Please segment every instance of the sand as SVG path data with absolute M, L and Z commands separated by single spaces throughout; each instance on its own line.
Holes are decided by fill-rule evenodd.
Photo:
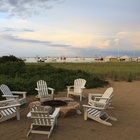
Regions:
M 126 82 L 116 82 L 112 81 L 109 83 L 111 84 L 106 87 L 94 89 L 86 89 L 84 92 L 86 96 L 87 97 L 88 93 L 103 93 L 106 89 L 107 87 L 112 86 L 114 89 L 114 96 L 112 101 L 112 105 L 115 109 L 110 109 L 107 111 L 109 115 L 116 117 L 119 120 L 116 122 L 111 120 L 112 126 L 107 126 L 89 119 L 86 122 L 83 118 L 83 111 L 82 104 L 87 104 L 87 99 L 86 97 L 81 103 L 78 98 L 74 97 L 75 101 L 79 102 L 81 105 L 82 114 L 81 115 L 77 115 L 77 114 L 65 117 L 66 118 L 59 117 L 57 126 L 55 126 L 52 134 L 50 138 L 50 140 L 101 140 L 139 140 L 140 138 L 140 110 L 139 112 L 140 104 L 140 81 Z M 26 117 L 27 114 L 29 109 L 28 107 L 29 103 L 36 100 L 34 96 L 28 96 L 27 99 L 27 104 L 22 106 L 20 110 L 20 113 L 21 117 L 20 121 L 17 121 L 15 117 L 7 121 L 0 123 L 0 140 L 46 140 L 47 136 L 46 135 L 36 134 L 32 134 L 27 138 L 26 136 L 28 131 L 30 127 L 31 121 L 30 119 Z M 55 95 L 56 97 L 60 97 L 66 96 L 66 91 Z

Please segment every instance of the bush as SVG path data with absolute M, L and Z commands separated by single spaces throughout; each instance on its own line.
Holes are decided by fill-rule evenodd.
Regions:
M 86 88 L 94 88 L 101 87 L 107 84 L 108 84 L 108 82 L 104 80 L 102 80 L 98 77 L 94 75 L 87 73 L 81 70 L 68 70 L 60 68 L 55 68 L 47 64 L 45 65 L 35 65 L 29 64 L 31 65 L 26 65 L 21 61 L 9 61 L 4 63 L 0 63 L 0 70 L 1 68 L 0 75 L 0 84 L 7 84 L 11 90 L 16 90 L 27 91 L 29 95 L 30 94 L 37 94 L 36 90 L 35 92 L 36 83 L 39 79 L 40 81 L 41 79 L 46 81 L 48 86 L 54 88 L 56 94 L 56 92 L 65 90 L 67 85 L 73 85 L 74 80 L 78 78 L 82 78 L 86 80 L 87 81 L 86 86 Z
M 1 63 L 0 66 L 0 74 L 8 75 L 12 77 L 15 77 L 16 75 L 20 76 L 21 74 L 25 72 L 25 64 L 24 63 L 20 61 L 21 62 L 12 62 L 8 61 L 10 62 Z
M 4 56 L 0 57 L 0 63 L 11 62 L 20 62 L 18 61 L 22 62 L 24 61 L 12 55 L 9 56 Z

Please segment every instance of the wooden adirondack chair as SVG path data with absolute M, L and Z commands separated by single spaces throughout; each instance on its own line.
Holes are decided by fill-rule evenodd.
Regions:
M 74 85 L 70 86 L 67 86 L 67 97 L 69 97 L 69 95 L 76 95 L 80 96 L 80 101 L 82 101 L 82 97 L 84 97 L 83 93 L 83 89 L 85 89 L 86 80 L 84 79 L 75 79 L 74 81 Z
M 17 120 L 20 120 L 20 103 L 19 105 L 18 101 L 14 100 L 2 100 L 4 101 L 0 101 L 0 122 L 1 122 L 5 121 L 14 117 L 17 117 Z
M 6 97 L 7 100 L 11 100 L 11 99 L 15 98 L 15 101 L 17 97 L 19 102 L 21 105 L 22 105 L 26 103 L 26 93 L 28 92 L 22 91 L 11 91 L 7 85 L 3 84 L 0 86 L 0 88 L 2 93 L 3 93 L 2 97 Z M 21 96 L 22 97 L 19 96 L 20 94 Z M 17 95 L 14 95 L 15 94 Z
M 40 81 L 37 81 L 37 88 L 35 88 L 38 92 L 38 93 L 37 97 L 41 99 L 39 100 L 42 102 L 44 102 L 48 100 L 53 100 L 54 98 L 54 91 L 55 89 L 48 87 L 46 81 L 42 80 L 38 80 Z M 49 91 L 51 91 L 50 95 L 49 92 Z
M 110 104 L 111 106 L 111 103 L 113 95 L 113 87 L 108 87 L 110 88 L 107 88 L 105 92 L 102 94 L 95 94 L 89 93 L 88 98 L 88 104 L 94 106 L 98 107 L 102 107 L 105 108 L 106 104 Z
M 103 107 L 105 108 L 98 107 L 87 105 L 83 105 L 84 109 L 84 120 L 87 120 L 89 118 L 100 123 L 110 126 L 111 126 L 113 125 L 109 122 L 108 121 L 108 120 L 112 120 L 117 121 L 117 119 L 111 116 L 109 116 L 106 112 L 107 107 L 108 109 L 109 104 L 107 104 Z
M 32 123 L 29 131 L 27 135 L 27 137 L 28 137 L 30 133 L 45 134 L 49 135 L 48 136 L 48 138 L 49 138 L 54 128 L 55 124 L 57 124 L 57 119 L 59 115 L 59 112 L 60 108 L 56 108 L 52 115 L 49 114 L 47 109 L 43 106 L 35 106 L 31 108 L 30 111 L 31 115 L 30 118 L 31 118 L 33 122 Z M 37 127 L 41 127 L 39 126 L 48 127 L 49 127 L 49 130 L 42 130 L 38 128 L 39 129 L 34 129 Z

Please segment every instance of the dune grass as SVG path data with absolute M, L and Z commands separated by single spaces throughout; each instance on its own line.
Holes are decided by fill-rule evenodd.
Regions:
M 96 62 L 98 63 L 50 63 L 50 65 L 56 68 L 61 68 L 73 70 L 82 70 L 87 72 L 91 74 L 97 75 L 101 78 L 107 79 L 108 78 L 109 78 L 116 81 L 123 80 L 131 82 L 133 80 L 138 80 L 140 77 L 140 62 L 98 62 L 100 63 Z

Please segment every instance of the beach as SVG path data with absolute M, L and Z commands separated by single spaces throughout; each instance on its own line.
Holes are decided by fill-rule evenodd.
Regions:
M 81 101 L 82 102 L 79 101 L 79 97 L 72 97 L 75 101 L 80 103 L 82 113 L 81 115 L 75 114 L 68 116 L 64 117 L 66 118 L 60 117 L 58 118 L 58 122 L 56 126 L 54 128 L 51 137 L 50 135 L 50 140 L 106 140 L 139 140 L 140 138 L 140 113 L 139 109 L 140 105 L 140 91 L 139 84 L 140 86 L 140 81 L 127 82 L 123 81 L 110 81 L 110 84 L 105 87 L 90 89 L 85 89 L 84 92 L 86 98 Z M 112 126 L 107 126 L 89 119 L 85 122 L 83 115 L 83 109 L 82 105 L 87 104 L 88 98 L 88 93 L 104 93 L 105 90 L 111 86 L 114 88 L 114 94 L 112 102 L 113 109 L 107 109 L 107 113 L 111 116 L 117 118 L 117 121 L 110 121 L 112 124 Z M 0 123 L 0 140 L 36 140 L 40 139 L 41 140 L 45 140 L 47 139 L 47 135 L 36 134 L 32 134 L 28 137 L 26 136 L 29 130 L 31 122 L 31 118 L 27 118 L 27 114 L 29 111 L 29 104 L 32 102 L 38 100 L 33 96 L 27 96 L 27 104 L 20 107 L 20 117 L 21 117 L 19 121 L 16 120 L 16 118 L 13 118 L 4 122 Z M 55 94 L 55 97 L 66 97 L 67 91 L 66 91 Z

